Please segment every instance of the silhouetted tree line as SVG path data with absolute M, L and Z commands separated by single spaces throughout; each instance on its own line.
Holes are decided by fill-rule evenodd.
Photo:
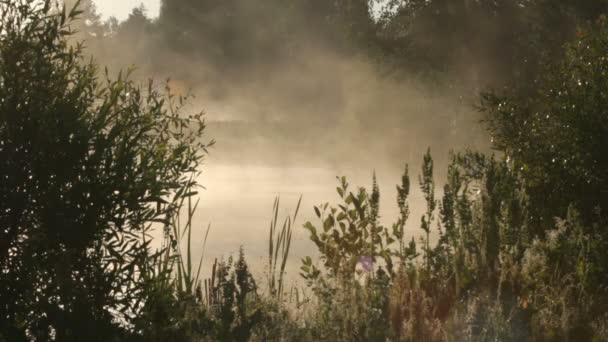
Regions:
M 432 79 L 447 77 L 453 82 L 472 82 L 474 86 L 503 86 L 505 82 L 533 84 L 534 77 L 542 69 L 546 60 L 561 57 L 563 43 L 574 38 L 578 25 L 595 20 L 608 9 L 608 2 L 601 0 L 568 1 L 526 0 L 476 0 L 412 0 L 346 0 L 330 1 L 290 0 L 286 1 L 266 0 L 255 2 L 240 0 L 162 0 L 159 19 L 147 18 L 144 7 L 136 8 L 125 22 L 119 23 L 112 19 L 102 24 L 90 0 L 86 0 L 85 13 L 89 20 L 88 31 L 102 30 L 95 37 L 112 37 L 116 40 L 127 40 L 129 49 L 136 49 L 142 34 L 153 42 L 139 56 L 141 61 L 153 63 L 158 70 L 175 71 L 165 50 L 192 58 L 198 58 L 228 72 L 259 63 L 272 63 L 310 49 L 327 47 L 346 56 L 359 54 L 372 57 L 380 63 L 394 66 L 396 70 L 419 74 Z M 160 52 L 156 58 L 149 55 L 151 51 Z

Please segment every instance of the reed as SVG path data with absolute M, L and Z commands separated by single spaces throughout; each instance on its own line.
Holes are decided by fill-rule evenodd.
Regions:
M 295 223 L 301 203 L 302 196 L 300 196 L 292 217 L 288 214 L 279 230 L 279 218 L 280 198 L 278 195 L 274 201 L 271 221 L 269 231 L 269 246 L 268 251 L 269 255 L 268 274 L 268 281 L 269 295 L 280 302 L 282 300 L 284 289 L 284 278 L 286 265 L 289 255 L 292 238 L 292 228 Z
M 160 270 L 168 271 L 173 273 L 172 281 L 176 291 L 181 294 L 192 294 L 196 288 L 202 287 L 200 275 L 205 254 L 207 240 L 212 224 L 208 224 L 201 244 L 202 248 L 200 257 L 197 265 L 193 265 L 193 244 L 192 240 L 193 224 L 193 218 L 199 204 L 200 199 L 193 200 L 198 193 L 193 189 L 195 185 L 194 179 L 198 175 L 193 173 L 190 177 L 190 183 L 192 186 L 185 189 L 184 194 L 177 206 L 178 210 L 169 220 L 169 225 L 164 228 L 164 243 L 163 247 L 164 255 L 161 262 L 159 264 Z

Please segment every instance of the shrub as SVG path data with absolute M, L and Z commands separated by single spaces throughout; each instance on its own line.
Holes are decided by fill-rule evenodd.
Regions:
M 70 31 L 69 24 L 80 12 L 54 8 L 51 0 L 37 2 L 18 0 L 1 3 L 0 8 L 0 150 L 0 323 L 0 337 L 13 341 L 29 339 L 46 340 L 115 340 L 124 335 L 148 298 L 146 271 L 158 255 L 150 251 L 149 233 L 153 226 L 169 225 L 168 220 L 178 208 L 181 199 L 193 195 L 184 191 L 195 182 L 189 175 L 196 172 L 206 147 L 201 138 L 205 126 L 201 114 L 186 116 L 179 114 L 180 104 L 164 97 L 151 85 L 144 91 L 123 75 L 112 81 L 107 75 L 101 81 L 95 63 L 84 61 L 82 44 L 69 44 Z

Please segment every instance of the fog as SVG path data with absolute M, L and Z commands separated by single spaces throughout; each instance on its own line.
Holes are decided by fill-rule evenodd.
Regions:
M 267 253 L 268 229 L 274 197 L 281 196 L 281 214 L 292 213 L 299 196 L 304 196 L 295 231 L 289 270 L 292 275 L 302 256 L 315 254 L 315 249 L 301 225 L 308 220 L 315 222 L 312 206 L 325 202 L 336 203 L 336 176 L 346 176 L 352 186 L 371 186 L 372 174 L 376 172 L 381 193 L 381 223 L 390 224 L 397 218 L 395 185 L 399 182 L 405 164 L 409 165 L 412 188 L 410 199 L 412 210 L 408 224 L 407 238 L 421 235 L 419 224 L 423 209 L 422 197 L 416 185 L 424 151 L 430 147 L 435 160 L 435 176 L 438 194 L 444 179 L 449 151 L 470 148 L 486 148 L 488 139 L 478 122 L 480 117 L 474 107 L 477 84 L 456 84 L 444 81 L 424 81 L 418 75 L 396 68 L 394 64 L 347 44 L 336 44 L 334 38 L 326 38 L 322 29 L 311 25 L 296 25 L 295 42 L 283 39 L 276 33 L 255 32 L 231 50 L 224 43 L 225 25 L 238 26 L 228 39 L 235 42 L 250 27 L 258 27 L 256 20 L 286 17 L 272 12 L 262 15 L 251 15 L 254 25 L 242 21 L 213 23 L 215 29 L 195 40 L 199 46 L 173 45 L 152 29 L 143 27 L 133 15 L 126 23 L 110 25 L 106 35 L 95 34 L 89 22 L 80 26 L 80 37 L 84 37 L 91 55 L 114 74 L 122 67 L 138 66 L 132 76 L 143 83 L 150 77 L 160 84 L 169 78 L 170 93 L 177 96 L 192 94 L 184 112 L 205 110 L 208 124 L 206 136 L 217 141 L 205 161 L 199 181 L 205 188 L 194 220 L 198 229 L 192 239 L 202 242 L 207 224 L 211 225 L 205 260 L 206 268 L 214 258 L 238 253 L 238 247 L 243 246 L 255 273 L 263 272 Z M 307 13 L 291 13 L 285 21 L 302 23 L 308 21 Z M 236 9 L 247 18 L 248 7 Z M 162 13 L 153 25 L 161 25 L 164 19 Z M 210 13 L 202 23 L 214 18 Z

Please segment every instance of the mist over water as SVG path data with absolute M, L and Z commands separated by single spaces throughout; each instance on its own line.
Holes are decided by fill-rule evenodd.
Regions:
M 289 271 L 296 270 L 302 257 L 316 255 L 316 247 L 308 238 L 308 232 L 301 227 L 304 222 L 310 221 L 316 224 L 317 219 L 311 207 L 329 201 L 335 201 L 339 199 L 335 189 L 337 185 L 336 174 L 346 175 L 353 186 L 359 184 L 371 187 L 371 171 L 349 168 L 315 167 L 241 164 L 237 163 L 229 164 L 214 163 L 212 159 L 203 173 L 200 181 L 207 189 L 200 194 L 201 201 L 194 221 L 201 226 L 194 241 L 202 241 L 207 222 L 211 223 L 206 255 L 210 257 L 206 261 L 207 266 L 213 262 L 212 258 L 233 253 L 243 245 L 255 272 L 262 272 L 262 266 L 267 264 L 268 229 L 274 197 L 280 196 L 280 217 L 292 214 L 301 195 L 302 203 L 294 231 Z M 395 203 L 396 192 L 394 184 L 400 175 L 396 172 L 392 172 L 388 169 L 376 170 L 382 192 L 381 201 L 382 213 L 381 222 L 390 224 L 398 213 Z M 412 193 L 412 212 L 421 213 L 423 209 L 422 198 L 418 190 Z M 419 235 L 413 223 L 407 238 Z M 414 217 L 413 222 L 419 221 Z
M 325 112 L 325 117 L 310 109 L 310 115 L 299 105 L 289 103 L 289 94 L 279 97 L 278 92 L 285 92 L 285 87 L 259 89 L 261 96 L 247 97 L 247 92 L 236 94 L 207 107 L 209 123 L 208 134 L 218 141 L 211 150 L 200 180 L 206 189 L 201 195 L 201 207 L 196 216 L 202 227 L 209 221 L 212 225 L 207 256 L 225 255 L 230 251 L 236 251 L 243 244 L 254 269 L 267 261 L 267 235 L 274 196 L 281 196 L 281 212 L 286 215 L 293 211 L 299 195 L 303 196 L 302 206 L 295 230 L 290 266 L 298 266 L 300 258 L 315 253 L 316 247 L 308 240 L 308 233 L 300 226 L 307 221 L 316 222 L 312 206 L 327 202 L 335 202 L 339 199 L 335 189 L 338 184 L 335 176 L 346 176 L 354 191 L 359 186 L 371 187 L 372 175 L 376 172 L 381 192 L 381 223 L 391 225 L 398 215 L 395 189 L 405 164 L 409 164 L 413 185 L 410 200 L 412 213 L 408 226 L 408 238 L 420 234 L 419 219 L 424 209 L 423 199 L 417 187 L 417 178 L 423 154 L 427 146 L 431 147 L 436 158 L 438 188 L 442 185 L 449 146 L 456 146 L 460 138 L 462 147 L 468 136 L 460 136 L 447 127 L 444 134 L 436 134 L 436 129 L 445 122 L 448 116 L 442 110 L 455 116 L 458 110 L 465 111 L 465 104 L 456 102 L 447 107 L 442 97 L 413 92 L 405 86 L 396 84 L 400 91 L 389 89 L 384 81 L 376 79 L 372 82 L 351 83 L 333 93 L 320 92 L 309 99 L 310 103 L 303 101 L 302 106 L 316 106 L 323 111 L 323 102 L 337 102 L 333 112 Z M 311 75 L 311 80 L 324 75 Z M 294 117 L 289 117 L 290 106 Z M 307 90 L 316 91 L 313 85 Z M 303 82 L 298 77 L 293 82 Z M 468 133 L 477 134 L 472 128 Z
M 219 58 L 214 43 L 219 37 L 201 37 L 201 47 L 178 51 L 158 42 L 159 37 L 124 26 L 119 36 L 102 41 L 86 36 L 92 55 L 113 74 L 128 65 L 138 66 L 133 76 L 143 83 L 150 77 L 161 83 L 170 77 L 169 89 L 175 96 L 192 94 L 184 113 L 204 110 L 207 114 L 207 137 L 217 140 L 203 166 L 199 181 L 204 187 L 195 220 L 194 241 L 202 241 L 208 224 L 212 226 L 207 244 L 205 267 L 212 263 L 214 258 L 234 254 L 243 246 L 254 271 L 261 272 L 267 257 L 268 229 L 274 197 L 281 196 L 281 214 L 292 213 L 301 194 L 303 199 L 294 234 L 290 271 L 299 265 L 300 257 L 314 254 L 316 250 L 301 225 L 309 220 L 316 223 L 312 206 L 326 202 L 337 203 L 336 176 L 346 176 L 354 192 L 358 186 L 370 187 L 374 170 L 381 190 L 381 222 L 389 226 L 397 219 L 396 188 L 405 165 L 409 165 L 412 188 L 410 199 L 411 212 L 406 238 L 420 235 L 419 221 L 423 211 L 423 202 L 417 183 L 423 153 L 430 147 L 435 161 L 435 175 L 438 192 L 443 184 L 449 151 L 485 147 L 488 139 L 478 123 L 479 116 L 473 107 L 474 89 L 472 85 L 456 89 L 447 82 L 424 82 L 417 76 L 396 70 L 390 65 L 349 48 L 324 41 L 314 30 L 300 32 L 301 42 L 285 46 L 282 41 L 273 42 L 272 34 L 262 39 L 265 45 L 247 47 L 253 49 Z M 256 49 L 268 49 L 275 52 L 261 52 Z M 138 39 L 125 39 L 131 35 Z

